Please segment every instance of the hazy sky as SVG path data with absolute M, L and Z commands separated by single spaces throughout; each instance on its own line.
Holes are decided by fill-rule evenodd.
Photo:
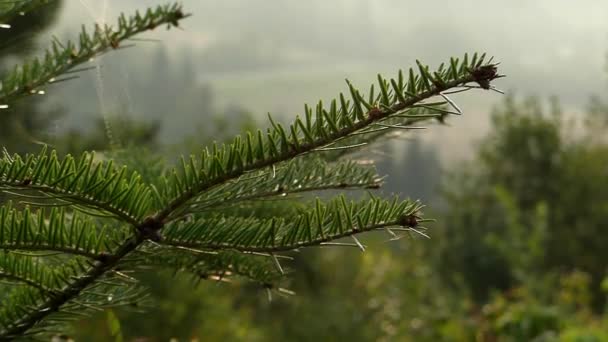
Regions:
M 590 94 L 607 93 L 606 54 L 608 50 L 608 1 L 592 0 L 567 1 L 563 0 L 456 1 L 352 0 L 257 0 L 183 0 L 184 8 L 195 15 L 183 22 L 183 31 L 157 30 L 144 36 L 163 40 L 160 44 L 141 44 L 133 50 L 140 57 L 136 63 L 146 62 L 145 55 L 159 48 L 166 49 L 172 63 L 180 63 L 186 56 L 197 68 L 196 80 L 213 85 L 219 103 L 235 103 L 252 108 L 261 115 L 269 110 L 290 113 L 299 112 L 303 101 L 311 102 L 318 98 L 330 98 L 343 89 L 343 79 L 348 76 L 363 85 L 372 80 L 379 71 L 390 77 L 397 69 L 411 66 L 416 57 L 434 66 L 452 56 L 472 51 L 488 52 L 501 62 L 501 71 L 509 76 L 496 84 L 501 88 L 522 95 L 558 96 L 565 107 L 573 112 L 581 112 Z M 500 96 L 479 93 L 460 98 L 469 115 L 452 121 L 453 127 L 429 130 L 424 139 L 443 139 L 465 152 L 472 139 L 482 136 L 487 126 L 487 114 L 492 105 L 500 101 Z M 120 11 L 131 12 L 160 2 L 152 1 L 130 1 L 66 0 L 54 33 L 73 31 L 82 23 L 107 20 L 112 24 Z M 106 68 L 103 73 L 119 73 L 131 70 L 131 59 L 119 68 Z

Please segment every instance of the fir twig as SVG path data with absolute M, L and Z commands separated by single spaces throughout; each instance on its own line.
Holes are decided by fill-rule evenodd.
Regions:
M 380 94 L 365 99 L 350 83 L 351 103 L 340 96 L 341 109 L 334 100 L 328 109 L 318 104 L 314 121 L 312 109 L 305 108 L 305 120 L 298 119 L 286 129 L 271 120 L 271 126 L 266 133 L 248 134 L 244 139 L 237 137 L 231 145 L 219 147 L 215 145 L 202 153 L 198 162 L 193 157 L 182 161 L 181 169 L 164 178 L 165 186 L 160 191 L 150 184 L 142 183 L 135 173 L 129 180 L 123 176 L 126 171 L 116 171 L 108 165 L 96 164 L 86 155 L 78 162 L 49 162 L 45 153 L 20 159 L 6 154 L 0 164 L 0 180 L 5 188 L 18 189 L 36 185 L 35 189 L 51 195 L 66 192 L 52 187 L 60 185 L 71 192 L 74 197 L 57 196 L 57 200 L 76 200 L 75 204 L 109 212 L 132 227 L 129 233 L 93 261 L 77 261 L 70 276 L 63 275 L 59 286 L 52 294 L 39 297 L 24 292 L 20 298 L 39 298 L 33 302 L 27 299 L 25 308 L 5 316 L 14 318 L 0 330 L 0 339 L 15 338 L 31 331 L 58 311 L 96 308 L 94 297 L 89 291 L 97 286 L 121 286 L 117 279 L 108 279 L 118 265 L 129 261 L 132 256 L 146 260 L 144 242 L 149 241 L 160 248 L 171 246 L 193 251 L 230 250 L 246 253 L 262 253 L 269 256 L 279 272 L 284 271 L 275 253 L 309 246 L 328 244 L 337 239 L 350 236 L 358 247 L 364 247 L 354 235 L 373 230 L 406 230 L 424 234 L 417 225 L 421 220 L 416 216 L 421 207 L 417 202 L 394 200 L 390 202 L 373 198 L 361 204 L 347 203 L 343 197 L 327 204 L 317 201 L 313 209 L 303 212 L 290 222 L 274 217 L 268 220 L 242 219 L 223 216 L 198 216 L 192 213 L 218 200 L 216 189 L 248 175 L 255 175 L 250 179 L 265 180 L 270 184 L 286 175 L 284 163 L 332 145 L 339 141 L 349 146 L 355 145 L 349 140 L 356 134 L 379 124 L 385 125 L 387 129 L 407 127 L 419 120 L 403 116 L 405 111 L 422 106 L 437 107 L 423 102 L 451 89 L 475 82 L 485 89 L 490 89 L 490 81 L 498 77 L 495 64 L 483 64 L 483 58 L 475 55 L 471 64 L 466 57 L 461 64 L 452 63 L 452 68 L 431 74 L 426 66 L 418 63 L 419 75 L 411 71 L 409 81 L 386 81 L 379 76 Z M 35 230 L 27 208 L 22 217 L 19 211 L 7 209 L 3 232 L 22 232 L 11 236 L 10 241 L 26 238 L 36 231 L 44 231 L 46 225 L 39 219 Z M 46 231 L 62 232 L 64 239 L 68 220 L 60 210 L 54 208 Z M 247 200 L 264 193 L 251 190 L 231 197 L 230 201 Z M 214 276 L 218 274 L 213 268 L 199 269 L 192 267 L 192 271 L 200 276 Z M 96 246 L 104 241 L 100 236 L 94 244 L 84 244 L 82 249 L 97 253 L 102 250 Z M 233 267 L 226 264 L 219 268 L 220 278 Z M 82 295 L 88 292 L 92 302 L 82 300 Z M 129 300 L 135 296 L 129 293 L 122 301 Z M 264 281 L 265 286 L 271 289 L 270 283 Z M 207 254 L 197 253 L 197 259 Z
M 72 70 L 78 66 L 105 52 L 119 48 L 121 42 L 147 30 L 151 30 L 166 23 L 169 27 L 178 25 L 178 21 L 189 15 L 183 13 L 181 5 L 177 4 L 159 6 L 154 10 L 148 10 L 143 16 L 139 13 L 128 18 L 121 14 L 116 28 L 106 25 L 102 27 L 96 24 L 92 34 L 88 33 L 83 25 L 77 45 L 69 40 L 65 45 L 56 40 L 52 41 L 51 48 L 46 51 L 44 58 L 36 58 L 20 66 L 15 66 L 14 70 L 2 79 L 0 93 L 0 104 L 7 105 L 21 97 L 36 93 L 44 86 L 56 80 L 53 79 Z

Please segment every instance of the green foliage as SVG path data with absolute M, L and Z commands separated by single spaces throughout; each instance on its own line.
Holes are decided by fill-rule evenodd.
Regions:
M 444 189 L 448 201 L 445 234 L 440 235 L 441 245 L 437 261 L 443 278 L 455 289 L 461 289 L 472 298 L 482 314 L 474 327 L 482 340 L 604 340 L 606 332 L 601 326 L 605 319 L 606 294 L 600 287 L 605 276 L 606 240 L 602 231 L 607 215 L 605 182 L 599 181 L 604 173 L 608 155 L 604 139 L 596 138 L 597 126 L 588 125 L 582 134 L 573 133 L 573 123 L 566 120 L 555 103 L 547 114 L 534 98 L 518 104 L 513 98 L 507 98 L 506 102 L 494 112 L 492 131 L 482 143 L 474 161 L 453 172 Z M 597 105 L 585 122 L 602 117 Z
M 115 342 L 121 342 L 123 341 L 123 337 L 121 331 L 120 322 L 112 310 L 108 310 L 106 311 L 107 315 L 108 327 L 113 338 Z
M 496 277 L 468 278 L 465 283 L 475 284 L 471 289 L 483 299 L 491 288 L 507 289 L 515 284 L 515 273 L 529 273 L 534 269 L 542 268 L 554 271 L 580 269 L 590 273 L 597 289 L 606 272 L 604 260 L 608 255 L 603 247 L 608 243 L 601 231 L 606 217 L 606 191 L 604 182 L 597 182 L 604 170 L 608 155 L 604 143 L 590 143 L 585 136 L 575 140 L 567 130 L 558 109 L 553 109 L 550 115 L 544 115 L 537 101 L 530 100 L 520 106 L 509 98 L 504 107 L 494 115 L 494 132 L 482 144 L 475 168 L 456 174 L 447 191 L 451 216 L 447 220 L 453 227 L 448 232 L 445 253 L 450 255 L 448 266 L 463 270 L 479 267 L 478 271 L 472 271 L 470 276 L 475 277 L 483 271 L 500 273 L 509 277 L 501 279 Z M 596 289 L 594 304 L 597 308 L 602 307 L 603 298 Z M 456 251 L 465 245 L 471 247 L 464 253 Z M 513 248 L 522 254 L 517 256 Z M 485 255 L 481 261 L 478 255 Z M 565 133 L 570 139 L 564 138 Z
M 254 321 L 257 312 L 243 302 L 242 296 L 245 291 L 254 297 L 263 297 L 266 302 L 267 293 L 259 291 L 259 286 L 230 280 L 227 274 L 223 279 L 211 278 L 207 280 L 192 277 L 185 273 L 173 274 L 174 270 L 166 270 L 155 268 L 153 272 L 142 273 L 137 280 L 149 286 L 148 292 L 154 300 L 154 304 L 142 312 L 120 309 L 113 310 L 120 321 L 122 335 L 127 342 L 139 338 L 148 338 L 160 341 L 168 341 L 173 338 L 180 340 L 204 339 L 214 341 L 267 341 L 271 335 L 266 334 L 264 327 Z M 112 339 L 107 326 L 107 319 L 105 313 L 101 312 L 80 320 L 71 336 L 76 341 L 104 342 Z M 287 303 L 300 296 L 297 295 L 287 298 Z M 273 302 L 279 302 L 275 296 Z
M 589 326 L 576 327 L 565 330 L 560 336 L 560 341 L 567 342 L 600 342 L 608 340 L 608 332 L 599 325 L 593 325 Z
M 331 244 L 330 241 L 353 235 L 357 233 L 376 230 L 395 230 L 416 231 L 417 224 L 410 223 L 421 208 L 420 204 L 408 200 L 399 202 L 396 197 L 392 202 L 378 199 L 372 199 L 358 203 L 348 203 L 343 196 L 326 204 L 317 199 L 314 208 L 289 219 L 277 218 L 262 220 L 255 218 L 230 218 L 214 215 L 192 215 L 189 222 L 166 225 L 163 243 L 175 246 L 181 246 L 200 249 L 231 249 L 248 252 L 276 252 L 295 249 L 306 246 Z M 355 238 L 355 247 L 363 248 Z
M 128 171 L 126 167 L 119 168 L 115 167 L 113 161 L 95 161 L 95 154 L 83 153 L 78 161 L 69 155 L 60 160 L 54 150 L 48 154 L 46 147 L 37 155 L 26 155 L 24 160 L 18 155 L 11 156 L 5 152 L 4 156 L 0 161 L 0 185 L 3 189 L 18 191 L 40 191 L 45 195 L 30 195 L 43 201 L 47 198 L 53 199 L 53 204 L 58 205 L 69 203 L 81 206 L 81 210 L 91 209 L 93 213 L 97 212 L 101 215 L 119 217 L 128 222 L 135 223 L 142 219 L 150 210 L 152 203 L 145 200 L 150 198 L 151 190 L 141 180 L 137 173 Z
M 513 286 L 519 274 L 525 269 L 533 269 L 546 260 L 546 241 L 553 235 L 549 229 L 554 229 L 545 217 L 553 212 L 553 206 L 549 203 L 560 197 L 560 190 L 555 180 L 559 178 L 561 143 L 559 115 L 544 118 L 537 102 L 531 101 L 521 106 L 517 105 L 512 98 L 508 98 L 503 106 L 493 114 L 494 131 L 482 142 L 476 162 L 452 174 L 444 189 L 448 202 L 449 211 L 445 220 L 450 223 L 450 229 L 446 231 L 444 248 L 442 254 L 449 257 L 444 264 L 445 269 L 461 269 L 464 279 L 451 281 L 464 281 L 478 300 L 486 300 L 492 289 L 505 290 Z M 523 257 L 530 258 L 536 253 L 531 260 L 512 260 Z M 514 246 L 519 253 L 514 253 Z
M 96 259 L 113 250 L 119 241 L 125 240 L 126 232 L 113 225 L 100 225 L 95 219 L 77 212 L 67 213 L 65 209 L 52 208 L 51 210 L 38 209 L 33 213 L 27 205 L 23 210 L 13 208 L 10 202 L 0 208 L 0 245 L 3 250 L 17 250 L 35 252 L 54 252 Z

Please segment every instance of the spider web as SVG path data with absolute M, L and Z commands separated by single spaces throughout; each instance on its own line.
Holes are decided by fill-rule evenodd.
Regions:
M 111 149 L 117 149 L 120 145 L 113 133 L 111 122 L 105 101 L 104 81 L 101 69 L 101 58 L 95 58 L 92 62 L 95 67 L 95 86 L 98 102 L 98 107 L 104 123 L 105 133 Z M 103 27 L 107 22 L 108 0 L 98 1 L 92 1 L 78 0 L 93 21 Z M 130 99 L 127 86 L 124 90 L 127 95 L 127 100 L 130 104 Z M 94 8 L 95 4 L 101 8 Z M 124 69 L 123 71 L 123 75 L 127 75 Z

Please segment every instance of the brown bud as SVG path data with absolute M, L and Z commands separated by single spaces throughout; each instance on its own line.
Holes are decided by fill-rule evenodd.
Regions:
M 398 224 L 404 227 L 414 228 L 417 227 L 418 223 L 418 218 L 415 214 L 411 214 L 409 215 L 405 215 L 401 216 L 398 222 Z
M 161 221 L 154 217 L 150 216 L 145 219 L 143 223 L 139 226 L 137 228 L 139 232 L 144 239 L 148 239 L 152 241 L 158 242 L 162 240 L 162 237 L 159 231 L 163 225 Z
M 368 116 L 372 119 L 376 119 L 381 118 L 383 114 L 381 110 L 377 107 L 373 107 L 368 113 Z
M 498 77 L 496 65 L 492 64 L 491 65 L 487 65 L 476 68 L 469 70 L 474 79 L 479 85 L 482 89 L 490 89 L 490 81 Z

